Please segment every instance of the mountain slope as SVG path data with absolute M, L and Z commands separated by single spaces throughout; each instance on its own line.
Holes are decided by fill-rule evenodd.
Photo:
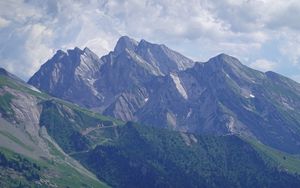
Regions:
M 273 78 L 274 73 L 263 73 L 249 68 L 243 65 L 236 59 L 226 55 L 222 54 L 204 63 L 198 63 L 192 68 L 163 78 L 161 86 L 157 87 L 154 95 L 149 97 L 148 104 L 138 112 L 138 121 L 152 125 L 168 125 L 172 128 L 191 132 L 215 134 L 237 134 L 247 137 L 255 138 L 266 144 L 281 150 L 293 153 L 299 153 L 300 149 L 300 129 L 299 92 L 300 84 L 276 74 L 278 79 Z
M 4 150 L 0 150 L 0 156 L 6 163 L 0 163 L 0 168 L 5 176 L 1 176 L 1 183 L 6 186 L 11 184 L 16 185 L 36 185 L 40 184 L 45 187 L 53 185 L 60 187 L 68 186 L 75 187 L 106 187 L 106 185 L 98 181 L 87 169 L 96 174 L 99 179 L 114 187 L 272 187 L 294 187 L 300 185 L 300 177 L 293 173 L 300 171 L 297 167 L 291 168 L 290 161 L 300 165 L 299 158 L 286 154 L 286 163 L 280 160 L 282 153 L 271 152 L 268 148 L 254 140 L 251 144 L 234 135 L 220 136 L 191 134 L 186 132 L 144 126 L 131 123 L 125 123 L 92 112 L 73 104 L 47 95 L 19 80 L 11 77 L 7 74 L 0 76 L 0 84 L 0 107 L 2 116 L 0 130 L 0 143 Z M 18 168 L 9 168 L 15 164 L 26 166 L 25 170 Z M 17 175 L 18 179 L 11 179 Z
M 291 187 L 298 186 L 300 182 L 299 177 L 288 174 L 284 169 L 277 168 L 277 161 L 271 159 L 269 156 L 260 154 L 256 149 L 236 136 L 231 135 L 227 136 L 200 136 L 193 134 L 171 131 L 165 129 L 153 128 L 128 123 L 126 126 L 102 130 L 101 135 L 109 140 L 99 145 L 89 152 L 76 154 L 74 157 L 80 160 L 85 166 L 91 170 L 101 179 L 107 182 L 114 187 L 283 187 Z
M 1 187 L 15 187 L 19 186 L 23 187 L 27 186 L 34 187 L 63 187 L 67 186 L 76 187 L 107 187 L 104 183 L 100 182 L 94 175 L 83 167 L 76 161 L 65 153 L 57 143 L 54 137 L 50 136 L 46 127 L 40 124 L 40 119 L 43 109 L 42 104 L 52 97 L 43 93 L 10 74 L 3 69 L 0 69 L 0 159 L 0 168 L 1 174 L 0 183 Z

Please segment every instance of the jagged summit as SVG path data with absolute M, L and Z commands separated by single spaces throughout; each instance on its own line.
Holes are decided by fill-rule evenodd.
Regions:
M 212 64 L 223 65 L 225 64 L 235 66 L 241 66 L 242 64 L 238 59 L 232 56 L 228 55 L 224 53 L 222 53 L 218 55 L 209 59 L 207 62 L 207 64 Z
M 139 43 L 136 40 L 132 39 L 127 36 L 122 36 L 117 42 L 116 47 L 115 45 L 114 51 L 105 56 L 101 58 L 105 63 L 113 64 L 117 61 L 122 62 L 128 62 L 127 59 L 131 59 L 130 62 L 135 63 L 140 66 L 147 70 L 147 71 L 156 75 L 166 75 L 172 72 L 176 72 L 182 70 L 192 67 L 194 65 L 194 61 L 180 54 L 161 44 L 157 44 L 149 42 L 142 38 Z
M 95 53 L 88 48 L 88 47 L 86 47 L 82 50 L 86 53 Z
M 61 57 L 65 55 L 67 56 L 70 55 L 74 55 L 72 56 L 76 55 L 79 56 L 83 54 L 87 54 L 90 55 L 92 54 L 93 56 L 96 55 L 94 52 L 87 47 L 85 47 L 82 51 L 82 49 L 78 47 L 74 47 L 73 49 L 68 49 L 65 51 L 60 49 L 56 51 L 57 52 L 53 55 L 55 56 L 59 56 Z
M 138 44 L 138 48 L 148 48 L 152 46 L 152 47 L 155 46 L 162 46 L 160 44 L 156 44 L 149 42 L 144 39 L 141 39 L 139 43 Z
M 67 49 L 66 52 L 61 50 L 58 50 L 54 56 L 54 57 L 49 60 L 52 60 L 52 63 L 59 63 L 60 61 L 64 61 L 65 63 L 76 62 L 74 65 L 74 66 L 78 66 L 82 63 L 82 59 L 86 59 L 86 57 L 98 61 L 99 59 L 99 57 L 91 50 L 87 47 L 86 47 L 82 50 L 81 48 L 77 47 L 76 47 L 72 49 Z M 71 61 L 66 60 L 67 59 L 71 59 Z M 55 58 L 56 55 L 56 60 L 54 60 Z M 61 60 L 64 59 L 66 59 L 65 60 Z
M 78 47 L 74 47 L 73 51 L 80 52 L 84 51 Z
M 120 53 L 126 49 L 128 49 L 134 51 L 138 44 L 138 42 L 133 39 L 132 39 L 127 36 L 124 36 L 120 37 L 114 49 L 115 54 L 116 53 Z
M 134 39 L 131 38 L 127 36 L 121 36 L 118 40 L 114 49 L 114 52 L 118 53 L 123 51 L 126 49 L 134 51 L 138 51 L 139 49 L 148 48 L 153 48 L 158 47 L 167 48 L 166 46 L 162 44 L 158 44 L 152 43 L 148 41 L 144 40 L 146 39 L 141 39 L 139 42 Z
M 8 73 L 4 68 L 0 67 L 0 75 L 4 75 L 7 76 L 8 74 Z
M 75 49 L 67 49 L 66 51 L 69 56 L 79 56 L 84 53 L 84 51 L 78 47 L 73 48 Z
M 59 49 L 54 56 L 41 66 L 40 70 L 33 75 L 29 80 L 28 83 L 40 89 L 40 90 L 49 92 L 52 96 L 67 96 L 74 95 L 78 96 L 81 95 L 81 89 L 86 90 L 82 94 L 86 97 L 92 99 L 94 103 L 101 98 L 94 90 L 93 85 L 93 81 L 101 65 L 101 62 L 98 56 L 89 49 L 87 47 L 83 50 L 77 47 L 73 49 L 69 49 L 65 52 Z
M 172 72 L 176 72 L 179 71 L 184 70 L 193 66 L 194 65 L 194 61 L 173 50 L 162 44 L 157 44 L 151 43 L 143 39 L 139 42 L 137 49 L 136 48 L 136 53 L 152 66 L 155 68 L 158 68 L 163 75 L 166 75 Z

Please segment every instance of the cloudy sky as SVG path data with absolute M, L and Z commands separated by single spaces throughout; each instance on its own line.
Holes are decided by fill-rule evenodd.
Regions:
M 26 80 L 48 59 L 59 49 L 73 48 L 77 46 L 81 48 L 88 47 L 100 56 L 112 50 L 118 38 L 123 35 L 127 35 L 137 40 L 145 39 L 151 42 L 162 43 L 179 52 L 197 61 L 205 61 L 221 52 L 237 57 L 245 64 L 257 69 L 264 71 L 272 70 L 294 79 L 300 82 L 300 0 L 294 0 L 188 0 L 72 0 L 0 0 L 0 67 L 3 67 Z

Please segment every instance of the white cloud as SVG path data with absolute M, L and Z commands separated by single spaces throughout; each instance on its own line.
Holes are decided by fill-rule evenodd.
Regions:
M 291 78 L 297 82 L 300 83 L 300 74 L 298 75 L 292 75 Z
M 276 68 L 277 67 L 277 63 L 275 62 L 270 61 L 266 59 L 257 59 L 256 61 L 250 64 L 250 67 L 266 72 L 267 71 L 274 71 Z
M 295 32 L 287 31 L 283 33 L 282 32 L 281 36 L 284 40 L 283 39 L 282 44 L 279 49 L 282 54 L 285 55 L 286 59 L 294 65 L 300 65 L 300 38 L 299 33 Z
M 31 62 L 30 66 L 25 65 L 24 70 L 29 74 L 33 75 L 36 69 L 37 70 L 38 69 L 40 65 L 46 61 L 51 55 L 52 51 L 50 46 L 47 45 L 49 45 L 49 41 L 48 40 L 52 38 L 53 34 L 53 31 L 45 26 L 46 25 L 39 24 L 35 24 L 30 26 L 27 36 L 28 37 L 24 45 L 24 48 L 26 52 L 26 59 L 30 62 Z
M 289 67 L 299 64 L 300 56 L 300 26 L 297 15 L 300 10 L 300 0 L 226 0 L 218 1 L 196 0 L 128 0 L 124 1 L 116 0 L 66 0 L 62 1 L 56 0 L 31 0 L 23 1 L 7 0 L 0 2 L 0 41 L 2 45 L 0 49 L 1 65 L 26 79 L 48 58 L 50 58 L 53 52 L 58 49 L 63 49 L 88 46 L 100 56 L 113 49 L 115 43 L 120 35 L 128 35 L 136 39 L 144 39 L 159 43 L 164 43 L 194 59 L 203 61 L 219 53 L 224 52 L 251 61 L 257 59 L 275 59 L 278 72 L 282 66 Z M 251 64 L 260 69 L 274 69 L 274 63 L 259 60 Z M 19 67 L 27 71 L 20 71 Z
M 285 1 L 279 1 L 275 3 L 271 1 L 270 0 L 268 4 L 269 8 L 269 14 L 266 21 L 266 26 L 272 28 L 270 29 L 287 28 L 293 30 L 300 30 L 299 18 L 299 14 L 300 8 L 300 1 L 296 0 L 289 0 Z
M 30 21 L 27 19 L 30 19 L 31 21 L 38 20 L 41 18 L 42 14 L 41 9 L 37 9 L 40 7 L 35 7 L 28 5 L 30 4 L 25 3 L 22 1 L 8 0 L 4 0 L 6 1 L 0 1 L 0 15 L 5 17 L 7 18 L 16 24 L 19 24 Z
M 10 21 L 5 19 L 5 18 L 0 17 L 0 28 L 3 28 L 7 26 L 8 24 L 9 26 Z
M 138 1 L 130 0 L 121 2 L 116 0 L 110 0 L 100 8 L 106 14 L 114 18 L 116 24 L 119 25 L 121 31 L 125 34 L 130 34 L 140 38 L 148 37 L 156 40 L 162 38 L 184 38 L 192 40 L 202 37 L 209 37 L 220 38 L 227 32 L 225 27 L 221 21 L 212 16 L 212 14 L 206 10 L 204 8 L 199 1 L 177 1 L 175 2 L 170 0 L 162 1 Z
M 118 34 L 113 28 L 109 19 L 95 8 L 96 4 L 82 4 L 86 1 L 54 1 L 50 0 L 45 2 L 30 0 L 25 2 L 0 2 L 0 17 L 4 16 L 10 18 L 11 22 L 7 30 L 0 30 L 0 40 L 2 45 L 0 48 L 0 56 L 2 60 L 1 65 L 21 77 L 27 79 L 49 58 L 53 55 L 53 51 L 60 49 L 74 48 L 76 46 L 83 48 L 87 45 L 97 53 L 102 55 L 114 46 L 112 40 L 117 40 Z M 14 9 L 14 14 L 10 11 Z

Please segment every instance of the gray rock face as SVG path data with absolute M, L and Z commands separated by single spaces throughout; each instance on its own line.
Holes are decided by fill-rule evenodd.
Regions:
M 1 68 L 0 69 L 0 75 L 2 75 L 7 76 L 8 74 L 8 73 L 5 69 Z
M 89 106 L 87 107 L 93 107 L 93 104 L 98 102 L 102 100 L 102 96 L 95 90 L 94 85 L 95 79 L 101 65 L 101 62 L 97 56 L 97 55 L 87 48 L 83 50 L 76 47 L 72 50 L 68 50 L 67 52 L 60 51 L 62 50 L 57 51 L 53 58 L 47 61 L 33 77 L 31 77 L 28 83 L 54 96 L 63 98 L 72 102 L 75 97 L 78 104 Z
M 32 78 L 27 82 L 39 89 L 57 97 L 74 102 L 83 106 L 91 108 L 97 111 L 106 113 L 125 120 L 132 120 L 137 119 L 132 114 L 136 111 L 134 106 L 130 112 L 126 110 L 120 111 L 112 108 L 114 106 L 120 110 L 120 105 L 124 107 L 127 105 L 120 103 L 122 97 L 131 95 L 131 99 L 135 95 L 139 95 L 139 91 L 143 90 L 143 95 L 148 96 L 148 90 L 147 83 L 156 77 L 185 69 L 193 66 L 194 62 L 191 60 L 170 49 L 163 45 L 152 44 L 144 40 L 138 42 L 126 36 L 122 36 L 118 41 L 114 50 L 100 59 L 92 52 L 87 48 L 81 50 L 78 48 L 64 52 L 59 50 L 52 59 L 48 60 Z M 145 96 L 143 99 L 138 99 L 145 101 Z M 141 107 L 140 105 L 133 105 Z
M 179 70 L 184 70 L 193 66 L 194 65 L 193 61 L 170 49 L 164 45 L 153 44 L 148 42 L 144 40 L 141 40 L 136 49 L 136 54 L 143 58 L 145 61 L 147 63 L 155 69 L 159 70 L 160 75 L 166 75 L 170 73 L 171 72 L 175 72 Z
M 114 52 L 117 56 L 120 52 L 121 53 L 127 49 L 132 51 L 136 51 L 135 50 L 138 45 L 138 42 L 133 39 L 130 38 L 126 36 L 122 36 L 118 41 L 114 49 Z
M 221 54 L 204 63 L 196 63 L 163 45 L 153 44 L 143 40 L 138 42 L 127 37 L 121 37 L 113 51 L 99 59 L 92 55 L 85 55 L 86 52 L 75 49 L 67 53 L 59 52 L 50 60 L 30 79 L 29 83 L 40 89 L 49 93 L 103 113 L 127 121 L 136 121 L 153 126 L 165 126 L 177 130 L 200 133 L 219 134 L 238 134 L 246 137 L 255 138 L 273 147 L 293 153 L 300 152 L 300 84 L 272 72 L 263 73 L 252 69 L 240 63 L 238 59 L 225 54 Z M 86 58 L 84 62 L 82 55 Z
M 193 66 L 194 62 L 178 53 L 173 51 L 162 45 L 153 44 L 141 39 L 139 43 L 127 37 L 121 37 L 118 42 L 113 52 L 111 52 L 107 55 L 102 57 L 101 60 L 103 63 L 100 69 L 100 73 L 95 85 L 97 89 L 104 97 L 103 103 L 98 107 L 98 111 L 103 112 L 106 114 L 126 121 L 131 120 L 138 120 L 136 114 L 147 102 L 149 95 L 156 89 L 151 85 L 156 83 L 152 81 L 155 80 L 159 77 L 172 72 L 177 72 Z

